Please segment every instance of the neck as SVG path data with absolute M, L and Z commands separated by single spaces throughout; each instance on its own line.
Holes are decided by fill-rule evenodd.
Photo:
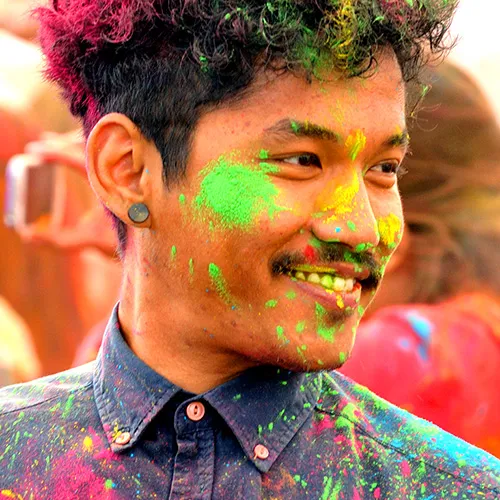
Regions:
M 142 273 L 137 266 L 138 271 L 125 273 L 121 293 L 121 299 L 118 313 L 122 332 L 127 343 L 133 352 L 150 367 L 174 384 L 186 391 L 197 394 L 203 393 L 236 377 L 256 364 L 218 345 L 216 334 L 210 334 L 214 329 L 206 329 L 207 314 L 202 311 L 197 311 L 194 303 L 187 308 L 179 294 L 154 281 L 153 273 Z

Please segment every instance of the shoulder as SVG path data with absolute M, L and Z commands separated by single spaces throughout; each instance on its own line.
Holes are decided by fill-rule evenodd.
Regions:
M 487 453 L 446 432 L 429 422 L 419 418 L 389 403 L 362 386 L 337 372 L 323 373 L 323 381 L 320 402 L 316 409 L 336 417 L 336 427 L 350 426 L 373 442 L 378 447 L 386 448 L 390 454 L 397 454 L 410 462 L 423 463 L 429 466 L 429 470 L 452 477 L 456 480 L 500 493 L 500 461 Z
M 43 411 L 44 407 L 48 406 L 52 407 L 60 403 L 72 402 L 79 393 L 83 393 L 91 390 L 93 382 L 93 373 L 95 362 L 93 362 L 70 370 L 34 380 L 28 383 L 19 384 L 5 387 L 0 389 L 0 421 L 5 421 L 21 412 L 36 412 Z

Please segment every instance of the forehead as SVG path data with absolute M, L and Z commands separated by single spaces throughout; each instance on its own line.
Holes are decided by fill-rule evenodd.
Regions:
M 315 78 L 309 83 L 305 78 L 289 73 L 279 75 L 269 72 L 264 72 L 259 75 L 248 94 L 236 102 L 224 107 L 217 112 L 209 114 L 213 125 L 223 129 L 223 133 L 233 136 L 243 133 L 251 135 L 261 132 L 273 124 L 286 118 L 312 122 L 332 129 L 347 136 L 355 129 L 362 129 L 367 137 L 381 134 L 385 136 L 394 132 L 396 127 L 405 128 L 405 87 L 398 63 L 390 54 L 382 54 L 379 59 L 377 68 L 368 76 L 349 78 L 340 77 L 338 73 L 323 71 L 320 78 Z

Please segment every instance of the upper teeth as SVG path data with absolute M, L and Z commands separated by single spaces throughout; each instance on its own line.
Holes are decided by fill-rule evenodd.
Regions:
M 299 271 L 292 271 L 292 276 L 299 280 L 309 282 L 315 284 L 319 284 L 325 288 L 337 292 L 352 292 L 355 283 L 355 280 L 351 278 L 344 278 L 327 273 L 322 273 Z

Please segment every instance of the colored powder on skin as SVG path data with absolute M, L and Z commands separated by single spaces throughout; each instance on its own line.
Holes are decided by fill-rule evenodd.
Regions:
M 281 326 L 277 326 L 276 329 L 277 335 L 279 340 L 283 340 L 285 339 L 284 332 L 284 328 Z
M 216 290 L 219 295 L 229 306 L 232 302 L 231 294 L 228 292 L 226 280 L 224 278 L 221 270 L 215 263 L 210 263 L 208 269 L 211 280 Z
M 189 268 L 189 272 L 192 277 L 194 274 L 194 262 L 192 258 L 190 259 L 189 260 L 189 264 L 188 262 Z
M 267 150 L 262 149 L 259 153 L 259 159 L 264 160 L 269 158 L 269 154 Z
M 317 331 L 318 335 L 329 342 L 333 342 L 336 331 L 336 327 L 332 326 L 327 326 L 326 321 L 328 314 L 325 308 L 318 303 L 316 303 L 316 311 L 317 327 Z
M 275 308 L 277 306 L 278 302 L 279 301 L 275 299 L 271 299 L 265 303 L 265 307 L 268 308 Z
M 177 251 L 176 246 L 172 246 L 171 251 L 171 261 L 174 261 L 176 257 L 177 253 Z
M 258 217 L 266 212 L 272 220 L 277 213 L 288 209 L 276 205 L 276 199 L 279 193 L 277 188 L 262 169 L 231 162 L 222 156 L 199 173 L 203 177 L 199 193 L 193 201 L 193 207 L 203 219 L 215 216 L 219 226 L 223 229 L 228 230 L 239 228 L 245 230 L 249 230 L 255 226 Z
M 345 363 L 346 359 L 346 354 L 344 352 L 340 352 L 339 355 L 339 362 L 344 363 Z
M 356 224 L 352 221 L 347 221 L 347 225 L 350 230 L 354 232 L 356 232 L 357 228 L 356 229 Z
M 301 333 L 305 330 L 306 322 L 305 320 L 297 323 L 296 327 L 296 331 L 297 333 Z
M 365 149 L 366 145 L 366 137 L 362 131 L 358 129 L 352 134 L 347 138 L 345 145 L 348 151 L 348 155 L 351 161 L 355 161 L 359 154 Z
M 336 186 L 332 193 L 331 186 L 337 184 L 338 180 L 331 181 L 327 187 L 319 197 L 317 202 L 322 213 L 330 211 L 334 213 L 326 222 L 331 222 L 337 219 L 337 216 L 342 214 L 351 213 L 353 209 L 353 205 L 360 188 L 358 173 L 354 170 L 352 180 L 347 185 Z
M 381 241 L 389 248 L 395 248 L 401 235 L 402 226 L 402 222 L 400 218 L 392 213 L 387 216 L 377 219 L 377 226 L 380 236 Z
M 373 247 L 374 245 L 371 243 L 360 243 L 355 247 L 355 251 L 359 253 L 360 252 L 366 251 L 368 249 Z
M 320 240 L 315 237 L 314 237 L 309 241 L 309 245 L 314 248 L 316 249 L 320 249 L 322 246 L 322 244 Z
M 293 121 L 291 121 L 290 124 L 291 128 L 294 133 L 298 133 L 300 131 L 300 127 L 297 122 Z
M 289 298 L 287 299 L 292 300 L 296 298 L 296 292 L 292 290 L 291 290 L 286 293 L 286 298 Z
M 184 205 L 186 201 L 186 198 L 184 194 L 180 194 L 179 197 L 179 203 L 182 205 Z

